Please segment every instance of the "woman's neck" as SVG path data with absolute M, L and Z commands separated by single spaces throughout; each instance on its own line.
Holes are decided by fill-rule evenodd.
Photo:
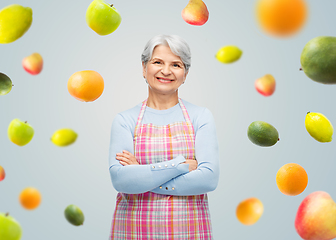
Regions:
M 149 93 L 147 101 L 147 106 L 154 109 L 159 110 L 163 110 L 168 109 L 178 104 L 178 92 L 175 93 L 171 95 L 154 94 L 152 91 L 149 91 Z

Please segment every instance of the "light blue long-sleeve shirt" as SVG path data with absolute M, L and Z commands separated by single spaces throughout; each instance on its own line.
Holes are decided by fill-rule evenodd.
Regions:
M 144 165 L 131 165 L 123 166 L 116 158 L 116 154 L 126 150 L 130 152 L 134 155 L 133 142 L 135 126 L 141 109 L 142 103 L 130 109 L 118 114 L 113 121 L 111 129 L 111 137 L 109 153 L 109 166 L 112 183 L 115 189 L 119 192 L 134 194 L 143 193 L 149 191 L 160 194 L 173 195 L 197 195 L 206 193 L 212 191 L 217 187 L 219 176 L 219 162 L 218 143 L 217 139 L 214 119 L 210 111 L 206 108 L 194 105 L 184 100 L 182 100 L 186 108 L 195 131 L 195 153 L 198 166 L 196 170 L 189 172 L 189 164 L 182 164 L 186 159 L 181 155 L 173 159 L 159 163 Z M 151 123 L 157 125 L 165 125 L 179 121 L 185 121 L 179 102 L 177 105 L 165 110 L 156 110 L 147 106 L 141 124 Z

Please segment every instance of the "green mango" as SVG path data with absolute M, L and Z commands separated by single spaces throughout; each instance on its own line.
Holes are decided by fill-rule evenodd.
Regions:
M 301 54 L 301 63 L 302 69 L 307 76 L 311 79 L 317 82 L 325 84 L 336 84 L 336 37 L 326 36 L 321 36 L 312 39 L 306 44 Z
M 276 128 L 274 127 L 270 124 L 263 121 L 254 121 L 249 125 L 247 133 L 249 138 L 251 142 L 259 146 L 265 147 L 269 147 L 274 145 L 275 144 L 279 141 L 279 134 Z
M 24 35 L 24 34 L 30 27 L 32 23 L 32 9 L 28 7 L 24 7 L 20 5 L 16 4 L 12 4 L 0 10 L 0 44 L 7 44 L 15 41 Z
M 0 72 L 0 95 L 5 95 L 9 93 L 11 91 L 12 87 L 12 82 L 10 78 L 6 75 L 5 74 Z

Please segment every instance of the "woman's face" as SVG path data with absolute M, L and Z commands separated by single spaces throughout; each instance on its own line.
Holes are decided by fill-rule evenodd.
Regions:
M 172 53 L 169 47 L 170 46 L 160 45 L 155 47 L 152 56 L 151 60 L 145 65 L 143 63 L 143 74 L 147 81 L 149 85 L 150 89 L 156 93 L 163 94 L 171 94 L 176 92 L 176 91 L 185 80 L 187 75 L 182 61 L 179 57 Z

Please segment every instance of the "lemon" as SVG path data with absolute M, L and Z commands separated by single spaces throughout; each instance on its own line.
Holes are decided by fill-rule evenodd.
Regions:
M 309 134 L 316 140 L 320 142 L 330 142 L 332 141 L 333 127 L 331 123 L 324 115 L 320 113 L 308 112 L 305 119 L 305 126 Z
M 216 58 L 219 62 L 227 64 L 232 63 L 240 59 L 242 52 L 237 46 L 229 45 L 230 46 L 225 46 L 219 49 L 216 55 L 215 56 Z
M 0 44 L 7 44 L 15 41 L 24 35 L 30 27 L 32 23 L 32 9 L 28 7 L 24 7 L 20 5 L 16 4 L 12 4 L 0 10 Z
M 75 142 L 77 138 L 78 134 L 74 131 L 71 129 L 63 128 L 65 129 L 60 129 L 54 132 L 54 133 L 51 138 L 51 141 L 56 145 L 62 147 L 67 146 Z

